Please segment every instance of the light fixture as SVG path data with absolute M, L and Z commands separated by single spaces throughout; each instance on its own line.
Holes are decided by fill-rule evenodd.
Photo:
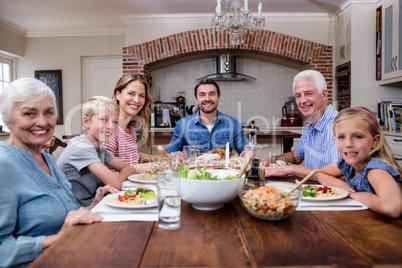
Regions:
M 265 27 L 265 18 L 261 17 L 262 7 L 261 1 L 258 6 L 258 12 L 257 17 L 253 17 L 250 10 L 248 8 L 248 0 L 244 0 L 244 5 L 242 6 L 240 0 L 226 0 L 225 5 L 225 11 L 222 11 L 221 4 L 221 0 L 217 0 L 217 5 L 215 11 L 215 16 L 212 20 L 211 26 L 215 28 L 217 32 L 229 32 L 232 45 L 239 45 L 244 42 L 243 37 L 248 32 L 254 32 L 259 30 Z

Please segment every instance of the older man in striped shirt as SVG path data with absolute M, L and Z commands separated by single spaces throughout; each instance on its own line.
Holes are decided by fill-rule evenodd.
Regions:
M 320 168 L 324 166 L 338 161 L 340 158 L 333 135 L 332 128 L 333 121 L 338 113 L 327 101 L 328 92 L 324 76 L 319 71 L 309 70 L 301 72 L 295 76 L 293 83 L 293 90 L 299 110 L 307 119 L 309 123 L 305 128 L 295 151 L 285 153 L 281 155 L 267 158 L 266 161 L 273 162 L 280 159 L 296 165 L 289 165 L 284 167 L 280 167 L 266 169 L 266 177 L 294 175 L 300 177 L 304 177 L 315 168 Z M 305 166 L 298 165 L 305 161 Z

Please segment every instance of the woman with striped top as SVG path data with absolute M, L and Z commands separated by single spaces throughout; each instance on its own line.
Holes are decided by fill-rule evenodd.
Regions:
M 140 163 L 159 161 L 161 157 L 156 155 L 151 155 L 139 152 L 138 147 L 144 146 L 149 136 L 149 126 L 150 112 L 149 107 L 153 99 L 152 98 L 147 80 L 143 75 L 134 73 L 123 75 L 118 81 L 114 90 L 113 98 L 119 106 L 120 110 L 119 121 L 118 128 L 114 137 L 107 145 L 107 148 L 114 156 L 131 165 L 136 165 Z

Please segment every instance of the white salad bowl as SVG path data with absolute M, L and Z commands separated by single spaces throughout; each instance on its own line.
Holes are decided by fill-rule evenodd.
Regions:
M 217 176 L 221 180 L 201 180 L 182 178 L 181 181 L 181 198 L 186 201 L 192 204 L 192 207 L 199 210 L 215 210 L 222 207 L 226 203 L 232 201 L 237 195 L 239 186 L 244 183 L 244 178 L 240 178 L 227 180 L 222 180 L 229 176 L 236 176 L 239 171 L 212 169 L 207 169 L 207 172 L 211 173 L 212 177 Z

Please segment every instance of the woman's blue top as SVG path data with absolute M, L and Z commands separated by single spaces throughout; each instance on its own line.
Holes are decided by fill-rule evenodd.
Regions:
M 0 145 L 0 260 L 0 267 L 15 266 L 25 266 L 37 258 L 42 252 L 43 243 L 45 236 L 57 234 L 61 228 L 69 211 L 77 210 L 80 206 L 71 190 L 71 185 L 63 172 L 59 169 L 51 155 L 42 150 L 42 155 L 48 165 L 52 175 L 47 174 L 39 165 L 30 151 L 21 149 L 1 140 Z

